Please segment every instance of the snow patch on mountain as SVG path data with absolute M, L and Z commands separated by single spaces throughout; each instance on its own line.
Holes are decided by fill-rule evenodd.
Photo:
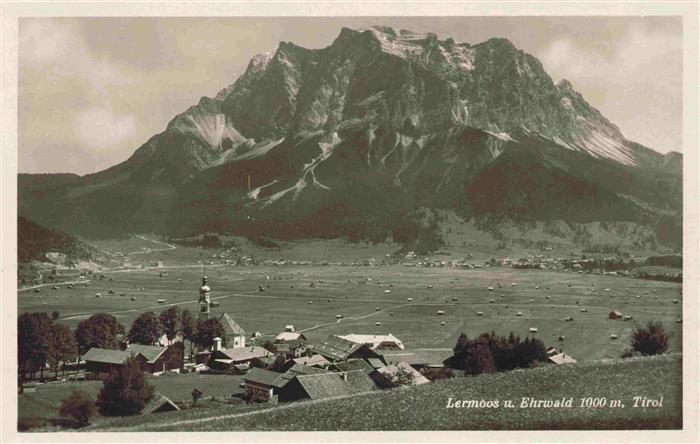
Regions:
M 201 114 L 189 114 L 185 116 L 185 120 L 186 124 L 179 126 L 178 129 L 183 132 L 188 132 L 197 136 L 207 143 L 210 147 L 221 147 L 223 140 L 228 139 L 235 143 L 244 140 L 240 133 L 227 121 L 226 117 L 223 113 L 215 114 Z
M 599 132 L 592 132 L 587 136 L 578 140 L 576 145 L 595 157 L 600 158 L 606 158 L 611 159 L 626 165 L 638 165 L 633 152 L 623 144 Z
M 279 179 L 276 179 L 271 182 L 256 188 L 255 188 L 247 193 L 247 197 L 254 200 L 257 200 L 260 192 L 263 189 L 273 185 L 279 181 Z

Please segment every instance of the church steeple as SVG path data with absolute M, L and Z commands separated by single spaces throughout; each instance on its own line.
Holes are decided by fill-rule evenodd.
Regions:
M 202 285 L 199 290 L 199 316 L 198 316 L 200 320 L 206 320 L 209 318 L 210 308 L 210 288 L 207 284 L 207 277 L 205 273 L 202 278 Z

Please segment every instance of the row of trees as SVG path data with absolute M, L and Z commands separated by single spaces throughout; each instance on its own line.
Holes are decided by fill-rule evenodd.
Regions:
M 135 319 L 127 334 L 124 326 L 113 315 L 105 313 L 97 313 L 80 322 L 74 332 L 68 327 L 56 321 L 60 314 L 55 311 L 50 315 L 44 312 L 24 313 L 18 317 L 18 364 L 21 384 L 29 372 L 32 376 L 39 370 L 42 380 L 46 366 L 55 371 L 56 377 L 61 366 L 65 370 L 65 363 L 73 362 L 93 347 L 111 349 L 119 349 L 119 335 L 125 334 L 130 343 L 153 345 L 165 334 L 170 344 L 178 336 L 190 342 L 190 357 L 195 346 L 204 349 L 212 347 L 215 337 L 222 338 L 224 347 L 226 338 L 223 326 L 219 320 L 215 318 L 204 321 L 195 321 L 188 309 L 181 310 L 174 305 L 157 315 L 152 312 L 145 312 Z
M 57 375 L 62 363 L 73 361 L 78 357 L 78 349 L 76 341 L 70 329 L 66 326 L 55 322 L 60 313 L 54 311 L 51 316 L 44 312 L 39 313 L 24 313 L 18 317 L 18 360 L 19 374 L 22 382 L 27 372 L 35 373 L 38 369 L 43 379 L 44 368 L 48 365 Z
M 493 332 L 482 334 L 475 339 L 469 339 L 466 334 L 462 333 L 453 349 L 454 355 L 444 362 L 448 367 L 459 369 L 470 375 L 512 370 L 516 368 L 530 368 L 546 362 L 546 348 L 542 340 L 527 337 L 524 341 L 512 333 L 507 337 L 497 335 Z M 646 356 L 664 353 L 668 348 L 669 337 L 660 323 L 651 322 L 645 327 L 638 328 L 631 336 L 630 341 L 631 349 L 625 352 L 621 357 L 628 357 L 638 354 Z
M 195 321 L 191 313 L 186 309 L 181 311 L 176 305 L 163 311 L 158 317 L 152 312 L 145 312 L 135 319 L 127 336 L 129 342 L 148 345 L 154 344 L 158 339 L 165 335 L 170 344 L 178 336 L 190 342 L 190 355 L 192 355 L 194 346 L 205 349 L 212 346 L 216 337 L 222 338 L 222 345 L 226 345 L 225 331 L 220 321 L 216 318 Z
M 461 334 L 453 350 L 455 354 L 447 360 L 446 364 L 450 367 L 463 370 L 467 374 L 473 375 L 477 374 L 511 370 L 515 368 L 529 368 L 546 361 L 546 349 L 544 343 L 537 339 L 528 337 L 524 340 L 512 333 L 507 337 L 495 335 L 495 332 L 481 334 L 477 339 L 469 339 L 465 333 Z

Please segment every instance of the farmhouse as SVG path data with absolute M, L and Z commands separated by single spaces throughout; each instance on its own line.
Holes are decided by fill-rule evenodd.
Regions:
M 373 350 L 396 350 L 398 349 L 403 350 L 405 347 L 401 341 L 390 333 L 387 335 L 374 335 L 350 334 L 342 336 L 338 336 L 339 338 L 359 344 L 366 344 Z
M 281 389 L 289 382 L 297 376 L 304 375 L 329 373 L 328 370 L 294 364 L 283 373 L 281 373 L 277 379 L 274 384 L 277 388 Z
M 374 366 L 365 360 L 361 359 L 352 359 L 345 362 L 334 363 L 327 367 L 331 370 L 339 372 L 345 372 L 361 370 L 369 374 L 375 370 Z M 374 358 L 369 358 L 373 360 L 377 360 L 381 363 L 380 367 L 386 365 L 380 359 Z
M 548 361 L 558 365 L 569 364 L 573 364 L 577 362 L 575 359 L 568 355 L 567 356 L 564 352 L 556 354 L 549 356 L 548 357 Z
M 291 341 L 278 342 L 274 344 L 275 354 L 284 358 L 291 359 L 298 358 L 304 355 L 307 349 L 305 341 L 298 339 L 297 340 Z
M 343 373 L 322 373 L 296 376 L 281 389 L 279 391 L 279 401 L 293 401 L 301 399 L 320 399 L 358 394 L 376 390 L 377 388 L 371 378 L 362 370 Z
M 154 374 L 159 374 L 166 371 L 181 369 L 184 365 L 184 348 L 182 343 L 178 342 L 169 347 L 165 347 L 135 344 L 130 344 L 125 351 L 131 354 L 140 355 L 145 359 L 139 363 L 143 371 Z
M 323 368 L 327 367 L 330 363 L 327 359 L 320 355 L 317 354 L 310 357 L 305 356 L 293 359 L 292 361 L 294 364 L 298 364 L 304 366 L 312 367 Z
M 383 357 L 388 364 L 397 364 L 403 361 L 416 369 L 431 367 L 444 367 L 443 362 L 454 354 L 452 349 L 412 349 L 414 350 L 388 351 L 383 353 Z
M 212 351 L 208 363 L 208 367 L 215 370 L 222 371 L 227 371 L 231 370 L 237 366 L 241 366 L 250 365 L 253 360 L 270 356 L 272 355 L 269 351 L 261 347 L 255 346 L 254 347 L 221 349 Z
M 373 350 L 366 344 L 361 344 L 347 340 L 337 336 L 329 336 L 321 342 L 314 344 L 309 347 L 311 351 L 320 355 L 332 362 L 343 361 L 355 358 L 380 358 L 379 354 Z
M 275 390 L 278 388 L 275 384 L 278 379 L 282 374 L 277 372 L 257 368 L 253 368 L 246 376 L 244 380 L 244 385 L 246 392 L 254 394 L 260 400 L 268 401 L 275 396 Z
M 303 341 L 307 341 L 306 336 L 301 333 L 285 331 L 278 334 L 275 338 L 274 342 L 278 342 L 295 341 L 299 340 Z
M 622 313 L 616 310 L 613 310 L 612 312 L 611 310 L 608 316 L 608 319 L 617 320 L 622 318 L 623 317 Z
M 82 358 L 86 363 L 85 368 L 87 373 L 98 379 L 102 379 L 109 375 L 112 370 L 117 370 L 123 366 L 129 357 L 131 357 L 131 353 L 121 350 L 104 349 L 95 347 L 92 347 Z

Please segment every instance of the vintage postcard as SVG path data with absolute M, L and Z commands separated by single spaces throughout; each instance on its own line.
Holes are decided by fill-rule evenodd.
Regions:
M 565 3 L 475 4 L 330 4 L 301 3 L 144 4 L 6 4 L 3 36 L 3 164 L 3 351 L 4 438 L 10 441 L 194 440 L 265 441 L 561 440 L 688 441 L 697 440 L 697 208 L 697 4 L 614 3 L 592 10 Z

